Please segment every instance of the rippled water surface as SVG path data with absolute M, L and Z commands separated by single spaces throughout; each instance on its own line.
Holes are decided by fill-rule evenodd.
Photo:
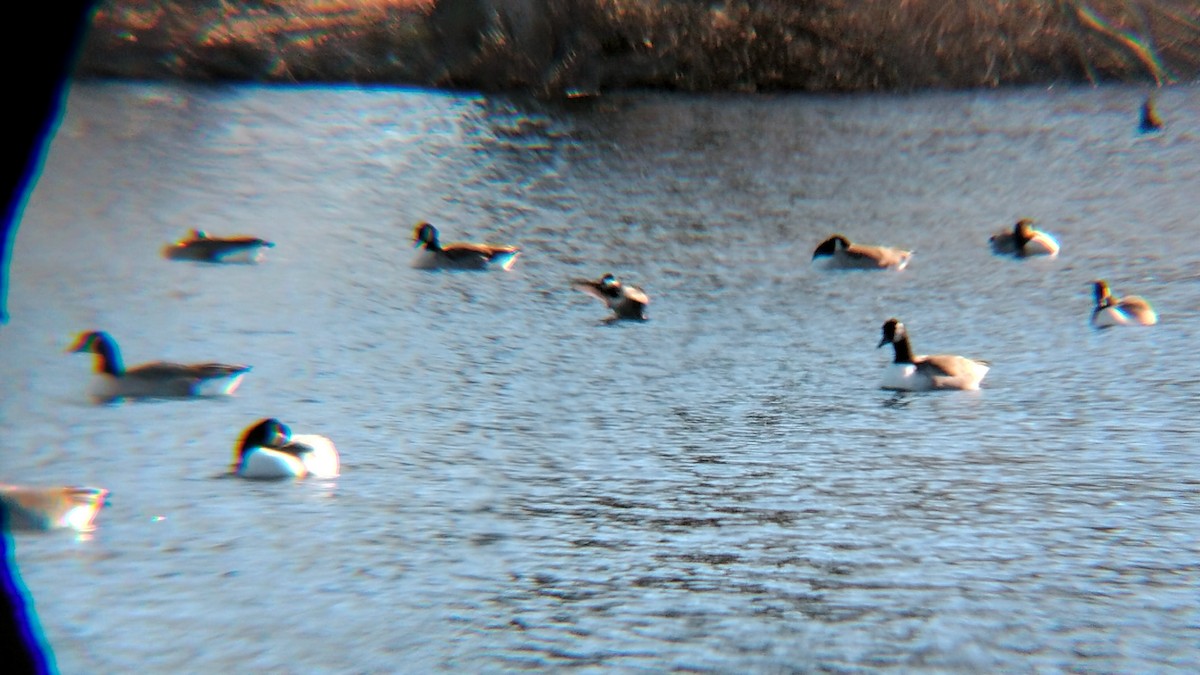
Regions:
M 19 534 L 15 556 L 63 672 L 646 670 L 719 672 L 998 671 L 1194 672 L 1200 668 L 1200 476 L 1198 414 L 1200 95 L 1192 87 L 1163 91 L 1164 134 L 1136 135 L 1137 88 L 1045 89 L 902 96 L 693 96 L 628 93 L 565 109 L 499 98 L 405 90 L 77 84 L 14 243 L 9 325 L 0 328 L 2 477 L 10 482 L 99 484 L 113 491 L 94 536 Z M 80 330 L 109 330 L 131 364 L 157 359 L 253 363 L 254 369 L 234 399 L 90 405 L 83 394 L 91 359 L 63 352 Z M 239 432 L 263 415 L 333 438 L 344 456 L 338 480 L 259 484 L 224 477 Z M 895 395 L 877 388 L 891 351 L 877 348 L 882 322 L 893 315 L 907 322 L 917 351 L 963 353 L 993 362 L 982 391 Z M 412 225 L 424 218 L 447 238 L 517 243 L 526 250 L 511 273 L 442 273 L 413 270 Z M 278 242 L 262 266 L 221 266 L 165 261 L 159 250 L 194 226 L 216 234 L 253 233 Z M 914 248 L 914 262 L 902 273 L 828 273 L 811 267 L 812 248 L 835 230 L 857 241 Z M 1162 321 L 1153 329 L 1090 330 L 1090 281 L 1098 277 L 1155 303 Z M 606 309 L 568 284 L 611 271 L 651 294 L 650 322 L 606 325 Z M 1064 251 L 1055 261 L 992 257 L 986 237 L 1025 215 L 1059 237 Z

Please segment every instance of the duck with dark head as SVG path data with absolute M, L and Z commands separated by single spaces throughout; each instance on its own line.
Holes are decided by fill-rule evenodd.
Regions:
M 117 342 L 107 333 L 102 331 L 90 331 L 80 335 L 69 351 L 76 353 L 91 353 L 95 355 L 95 378 L 89 392 L 97 401 L 108 402 L 123 398 L 164 398 L 233 395 L 251 366 L 219 363 L 186 364 L 158 361 L 125 368 Z
M 1113 296 L 1108 285 L 1104 280 L 1093 281 L 1094 305 L 1091 317 L 1091 324 L 1097 328 L 1105 328 L 1113 326 L 1133 325 L 1148 326 L 1157 324 L 1157 313 L 1144 298 L 1134 295 L 1119 297 Z
M 604 302 L 614 313 L 614 319 L 639 320 L 646 320 L 646 309 L 650 301 L 648 296 L 639 288 L 622 282 L 609 272 L 597 280 L 577 279 L 572 282 L 573 287 Z
M 437 269 L 482 271 L 494 266 L 499 267 L 507 271 L 513 266 L 520 252 L 517 246 L 466 242 L 441 243 L 438 231 L 432 224 L 422 221 L 414 227 L 414 246 L 422 249 L 421 253 L 414 263 L 415 267 L 422 269 Z
M 164 250 L 164 256 L 170 259 L 217 263 L 258 263 L 264 258 L 264 249 L 274 247 L 274 243 L 258 237 L 240 235 L 223 237 L 213 236 L 203 230 L 193 229 L 186 238 L 167 246 Z
M 882 337 L 877 348 L 892 344 L 894 351 L 894 360 L 885 373 L 881 388 L 900 391 L 925 391 L 945 389 L 976 390 L 991 367 L 987 361 L 952 354 L 924 355 L 914 355 L 906 327 L 896 318 L 891 318 L 882 325 Z
M 852 243 L 843 235 L 833 234 L 816 248 L 812 257 L 814 261 L 825 259 L 830 269 L 901 270 L 905 268 L 913 255 L 911 251 L 888 247 L 863 245 Z
M 266 418 L 255 423 L 244 431 L 235 449 L 233 473 L 240 477 L 252 479 L 267 480 L 305 477 L 310 475 L 317 478 L 334 478 L 340 474 L 340 456 L 331 440 L 323 436 L 312 434 L 293 434 L 288 426 L 273 418 Z
M 1055 238 L 1049 234 L 1033 227 L 1034 220 L 1027 218 L 1022 218 L 1015 223 L 1011 230 L 1002 230 L 991 236 L 989 242 L 994 253 L 1000 255 L 1012 255 L 1019 258 L 1041 255 L 1053 257 L 1059 253 L 1060 247 Z

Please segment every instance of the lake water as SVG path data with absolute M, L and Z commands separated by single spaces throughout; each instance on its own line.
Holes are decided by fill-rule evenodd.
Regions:
M 378 671 L 774 672 L 957 671 L 1195 672 L 1200 669 L 1200 364 L 1193 355 L 1200 328 L 1200 89 L 1162 91 L 1163 134 L 1135 133 L 1143 88 L 1115 87 L 859 96 L 618 94 L 564 109 L 511 99 L 399 89 L 216 87 L 115 83 L 76 83 L 14 244 L 9 324 L 0 329 L 0 473 L 7 482 L 93 484 L 113 491 L 95 534 L 17 534 L 16 559 L 63 672 Z M 63 351 L 85 329 L 110 331 L 130 364 L 159 359 L 253 364 L 236 398 L 92 405 L 83 397 L 92 359 Z M 344 459 L 336 481 L 256 483 L 223 477 L 242 429 L 265 415 L 334 439 Z M 876 349 L 883 321 L 905 320 L 918 352 L 977 356 L 993 363 L 980 391 L 897 395 L 877 388 L 892 350 Z M 413 270 L 412 225 L 425 219 L 446 238 L 518 243 L 525 251 L 511 272 L 457 273 Z M 164 260 L 160 249 L 192 228 L 276 240 L 261 266 L 217 266 Z M 811 266 L 812 249 L 831 232 L 918 252 L 902 273 L 826 273 Z M 1159 326 L 1095 331 L 1088 326 L 1093 278 L 1155 303 Z M 651 295 L 650 322 L 606 325 L 607 309 L 568 284 L 611 271 Z M 1058 259 L 1011 260 L 990 255 L 987 236 L 1031 216 L 1064 246 Z

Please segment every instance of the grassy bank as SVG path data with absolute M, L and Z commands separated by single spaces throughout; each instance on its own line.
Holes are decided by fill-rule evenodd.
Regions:
M 244 2 L 205 0 L 104 0 L 99 7 L 79 64 L 79 76 L 285 82 L 397 83 L 475 88 L 489 90 L 520 88 L 555 94 L 638 86 L 696 90 L 781 90 L 841 91 L 996 86 L 1041 82 L 1122 80 L 1164 83 L 1195 78 L 1200 71 L 1200 4 L 1194 0 L 617 0 L 259 0 Z

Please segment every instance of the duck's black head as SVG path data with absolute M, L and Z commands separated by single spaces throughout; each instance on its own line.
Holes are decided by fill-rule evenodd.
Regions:
M 906 337 L 906 331 L 904 325 L 896 318 L 891 318 L 882 325 L 882 337 L 876 348 L 881 348 L 885 345 L 897 342 Z
M 1110 290 L 1105 280 L 1097 280 L 1093 282 L 1093 288 L 1095 303 L 1097 308 L 1102 308 L 1108 306 L 1112 300 Z
M 238 446 L 238 454 L 239 462 L 241 457 L 247 450 L 257 447 L 277 448 L 287 444 L 291 433 L 288 427 L 275 418 L 267 418 L 259 421 L 245 431 Z
M 611 273 L 607 273 L 600 279 L 599 284 L 600 290 L 607 292 L 614 292 L 621 287 L 621 282 Z
M 1014 223 L 1013 235 L 1016 242 L 1019 246 L 1023 245 L 1033 237 L 1032 226 L 1035 221 L 1029 218 L 1023 218 Z
M 97 355 L 98 369 L 102 372 L 116 376 L 123 374 L 123 366 L 118 348 L 115 341 L 110 335 L 103 331 L 90 331 L 81 334 L 69 351 L 75 353 L 93 353 Z
M 841 234 L 833 234 L 815 249 L 813 256 L 814 260 L 819 257 L 826 257 L 833 256 L 837 250 L 844 250 L 848 248 L 850 244 L 849 240 Z
M 114 342 L 110 335 L 103 331 L 88 331 L 80 335 L 69 351 L 76 353 L 99 353 L 103 350 L 105 345 L 112 345 Z
M 913 362 L 913 355 L 911 346 L 905 326 L 896 318 L 890 318 L 882 327 L 883 336 L 877 348 L 881 348 L 885 345 L 891 343 L 894 348 L 894 363 L 903 364 L 909 364 Z
M 422 221 L 415 226 L 414 233 L 414 247 L 418 247 L 424 245 L 425 248 L 431 250 L 438 250 L 440 247 L 437 229 L 428 222 Z
M 1142 106 L 1139 130 L 1144 133 L 1161 130 L 1163 126 L 1163 122 L 1156 109 L 1155 102 L 1152 95 L 1147 97 Z

